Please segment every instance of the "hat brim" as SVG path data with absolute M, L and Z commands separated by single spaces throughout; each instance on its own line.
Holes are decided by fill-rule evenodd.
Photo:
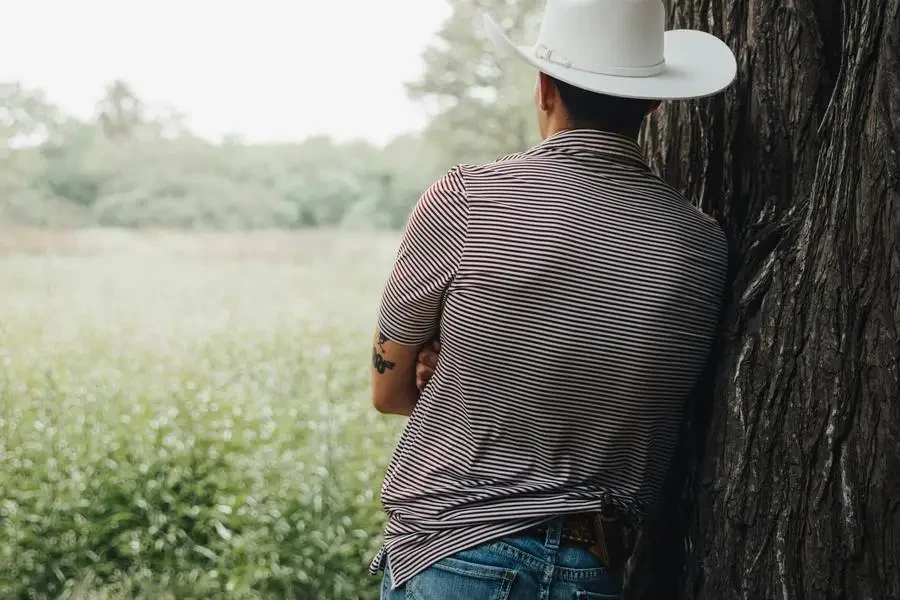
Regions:
M 730 48 L 718 38 L 705 32 L 694 30 L 672 30 L 665 33 L 665 64 L 661 73 L 652 76 L 630 77 L 596 74 L 571 68 L 536 57 L 534 46 L 518 46 L 513 43 L 490 16 L 485 13 L 484 24 L 487 35 L 500 51 L 515 57 L 544 73 L 576 87 L 598 93 L 620 97 L 640 99 L 675 100 L 707 97 L 721 92 L 734 81 L 737 71 L 736 59 Z

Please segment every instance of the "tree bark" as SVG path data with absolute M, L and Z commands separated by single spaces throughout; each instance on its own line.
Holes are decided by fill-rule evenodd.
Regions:
M 667 180 L 720 219 L 734 242 L 735 277 L 715 366 L 690 405 L 681 446 L 657 517 L 651 521 L 631 568 L 630 598 L 765 599 L 900 599 L 900 161 L 900 0 L 789 1 L 733 0 L 683 0 L 668 3 L 670 28 L 695 27 L 721 35 L 738 54 L 739 79 L 730 91 L 708 101 L 667 105 L 649 124 L 642 135 L 655 168 Z

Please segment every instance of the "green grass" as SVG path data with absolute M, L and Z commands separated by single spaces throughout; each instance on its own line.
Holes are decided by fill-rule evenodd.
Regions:
M 259 253 L 260 241 L 234 237 L 153 239 L 139 235 L 118 239 L 113 248 L 79 244 L 65 255 L 6 254 L 0 257 L 0 574 L 0 598 L 248 598 L 377 599 L 378 580 L 366 574 L 367 563 L 379 545 L 382 522 L 377 490 L 403 421 L 378 416 L 368 405 L 368 355 L 379 293 L 396 245 L 396 238 L 331 234 L 299 234 Z

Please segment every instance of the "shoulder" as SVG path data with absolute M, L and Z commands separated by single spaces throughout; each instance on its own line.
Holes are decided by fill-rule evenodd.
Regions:
M 732 242 L 726 230 L 718 220 L 685 199 L 684 201 L 693 215 L 695 226 L 694 230 L 699 242 L 699 246 L 703 248 L 709 262 L 715 265 L 716 269 L 721 273 L 723 278 L 728 278 L 734 267 L 734 250 Z
M 667 182 L 658 175 L 654 173 L 652 176 L 673 200 L 683 207 L 685 214 L 702 230 L 714 238 L 718 238 L 724 240 L 725 232 L 719 221 L 713 216 L 705 212 L 693 203 L 680 191 Z
M 465 166 L 457 165 L 447 171 L 427 188 L 414 207 L 407 222 L 407 234 L 414 235 L 423 232 L 439 232 L 448 233 L 459 230 L 464 231 L 467 226 L 469 207 L 467 188 L 467 178 Z
M 689 200 L 684 194 L 654 173 L 652 177 L 657 181 L 660 188 L 670 199 L 669 205 L 677 216 L 672 215 L 677 221 L 682 234 L 691 236 L 696 247 L 704 249 L 704 253 L 711 259 L 724 265 L 728 263 L 732 254 L 730 241 L 726 231 L 719 219 L 705 212 Z
M 412 215 L 431 212 L 439 212 L 451 209 L 465 208 L 468 204 L 466 165 L 457 165 L 451 168 L 429 186 L 422 195 L 414 210 Z
M 447 171 L 440 177 L 432 183 L 426 191 L 424 196 L 433 196 L 437 198 L 448 196 L 465 196 L 466 188 L 467 165 L 458 164 L 454 166 Z
M 482 185 L 504 179 L 506 175 L 520 167 L 527 157 L 527 153 L 516 153 L 507 155 L 493 161 L 482 163 L 460 163 L 455 165 L 446 172 L 430 186 L 423 196 L 420 204 L 432 204 L 461 203 L 469 204 L 469 191 L 479 189 Z
M 469 188 L 476 191 L 485 185 L 491 186 L 500 184 L 501 182 L 510 183 L 511 178 L 516 178 L 526 172 L 533 171 L 534 165 L 529 151 L 505 155 L 493 161 L 475 164 L 460 164 L 454 168 Z
M 518 160 L 523 158 L 527 156 L 530 151 L 525 151 L 527 152 L 522 152 L 509 154 L 487 164 L 493 164 L 512 161 Z

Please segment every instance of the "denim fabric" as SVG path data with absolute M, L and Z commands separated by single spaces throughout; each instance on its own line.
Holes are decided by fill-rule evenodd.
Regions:
M 442 560 L 419 573 L 398 589 L 392 591 L 390 569 L 385 569 L 381 595 L 382 600 L 617 600 L 621 598 L 622 582 L 620 576 L 611 574 L 588 549 L 570 545 L 560 545 L 561 521 L 551 523 L 545 540 L 525 535 L 508 537 L 461 552 Z

